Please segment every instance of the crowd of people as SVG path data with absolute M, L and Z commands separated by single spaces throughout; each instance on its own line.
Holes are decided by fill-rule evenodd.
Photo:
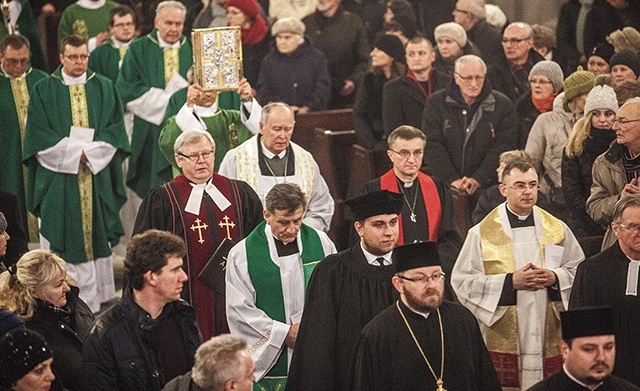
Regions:
M 483 0 L 412 1 L 286 0 L 110 0 L 42 1 L 12 0 L 4 9 L 0 32 L 0 115 L 4 166 L 0 170 L 0 390 L 399 390 L 640 390 L 640 303 L 638 299 L 640 260 L 640 0 L 568 0 L 561 8 L 556 29 L 512 20 Z M 366 185 L 344 200 L 336 196 L 309 146 L 291 141 L 298 115 L 343 108 L 352 112 L 355 143 L 371 153 L 375 175 L 360 179 L 361 167 L 337 167 Z M 239 26 L 243 73 L 235 91 L 207 91 L 194 78 L 191 29 Z M 60 13 L 57 39 L 59 67 L 48 63 L 35 19 Z M 114 247 L 124 244 L 124 283 L 116 293 Z M 349 239 L 336 237 L 336 225 L 349 219 Z

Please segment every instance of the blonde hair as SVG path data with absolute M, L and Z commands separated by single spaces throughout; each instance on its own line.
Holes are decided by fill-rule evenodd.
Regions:
M 587 138 L 590 137 L 590 133 L 593 111 L 591 111 L 577 121 L 573 127 L 573 129 L 568 139 L 565 149 L 565 153 L 567 157 L 572 158 L 579 156 L 583 153 L 584 143 Z
M 21 257 L 15 265 L 10 266 L 10 270 L 15 270 L 14 275 L 10 271 L 6 271 L 0 274 L 0 307 L 5 309 L 14 313 L 24 320 L 28 320 L 33 316 L 37 306 L 36 301 L 32 293 L 42 287 L 52 282 L 61 275 L 66 275 L 66 262 L 56 254 L 50 251 L 37 249 L 27 252 Z
M 523 150 L 511 150 L 503 152 L 499 155 L 499 163 L 504 163 L 505 166 L 515 161 L 524 161 L 532 165 L 534 164 L 531 157 L 528 153 Z

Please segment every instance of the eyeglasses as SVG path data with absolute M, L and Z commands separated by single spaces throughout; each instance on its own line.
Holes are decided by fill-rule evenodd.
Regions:
M 431 281 L 438 282 L 444 280 L 445 274 L 444 272 L 436 272 L 429 276 L 422 276 L 414 278 L 411 278 L 400 275 L 398 275 L 399 278 L 405 280 L 416 283 L 420 285 L 425 285 Z
M 634 122 L 636 122 L 640 121 L 640 117 L 639 119 L 628 119 L 615 117 L 612 121 L 612 124 L 614 124 L 617 122 L 621 124 L 622 125 Z
M 412 152 L 407 150 L 403 150 L 397 151 L 390 149 L 389 148 L 390 151 L 395 153 L 404 159 L 408 159 L 411 155 L 412 156 L 418 160 L 422 158 L 424 151 L 422 150 L 416 150 Z
M 204 152 L 196 153 L 188 155 L 179 152 L 176 154 L 187 159 L 191 161 L 192 162 L 197 162 L 201 156 L 205 160 L 212 157 L 214 153 L 214 152 L 213 148 L 212 150 Z
M 29 63 L 29 59 L 27 58 L 20 59 L 6 58 L 7 57 L 3 58 L 3 62 L 5 62 L 9 65 L 13 66 L 20 65 L 25 65 Z
M 640 225 L 632 223 L 630 223 L 626 225 L 621 223 L 617 223 L 617 225 L 621 227 L 626 229 L 632 233 L 638 235 L 636 234 L 640 233 Z
M 544 85 L 547 84 L 554 84 L 550 81 L 546 80 L 535 79 L 531 79 L 533 80 L 529 80 L 529 83 L 533 85 L 538 84 Z
M 455 72 L 456 75 L 466 83 L 470 83 L 473 79 L 474 80 L 479 84 L 483 83 L 484 79 L 485 81 L 485 76 L 474 76 L 468 75 L 470 76 L 464 76 L 457 72 Z
M 119 27 L 117 28 L 124 27 L 131 27 L 135 25 L 133 22 L 125 22 L 121 23 L 117 23 L 112 26 L 115 27 Z
M 64 55 L 64 57 L 65 57 L 72 61 L 76 61 L 79 59 L 83 61 L 87 60 L 89 57 L 89 55 L 88 55 L 82 54 L 84 55 Z
M 502 38 L 502 43 L 505 44 L 509 43 L 512 44 L 518 44 L 522 42 L 531 39 L 529 38 L 524 38 L 520 39 L 516 38 Z
M 540 186 L 538 182 L 533 182 L 528 184 L 520 182 L 518 182 L 513 185 L 505 185 L 519 192 L 523 192 L 528 189 L 533 191 L 538 190 Z

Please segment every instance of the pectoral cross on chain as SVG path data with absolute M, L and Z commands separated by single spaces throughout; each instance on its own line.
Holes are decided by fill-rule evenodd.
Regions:
M 232 240 L 231 236 L 230 235 L 230 228 L 235 228 L 235 224 L 232 220 L 231 222 L 229 218 L 226 214 L 223 219 L 219 222 L 218 226 L 224 229 L 226 228 L 227 235 L 227 239 Z
M 208 225 L 204 223 L 198 218 L 197 218 L 194 223 L 190 228 L 193 231 L 198 230 L 198 234 L 199 238 L 198 242 L 202 245 L 205 241 L 202 235 L 202 230 L 208 228 Z
M 436 386 L 437 384 L 437 387 L 436 391 L 448 391 L 443 387 L 443 383 L 442 379 L 437 379 Z

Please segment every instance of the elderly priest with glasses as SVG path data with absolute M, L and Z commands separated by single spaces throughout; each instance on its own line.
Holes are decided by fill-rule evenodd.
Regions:
M 483 341 L 480 329 L 472 314 L 462 306 L 443 300 L 444 288 L 444 276 L 436 242 L 422 242 L 396 247 L 392 255 L 395 274 L 392 279 L 393 286 L 400 294 L 400 299 L 370 321 L 361 332 L 356 351 L 352 390 L 382 391 L 445 390 L 489 391 L 501 389 L 488 351 Z
M 559 312 L 567 308 L 573 280 L 577 266 L 584 258 L 583 250 L 566 224 L 536 206 L 539 181 L 535 170 L 528 162 L 517 161 L 507 164 L 503 172 L 500 191 L 507 201 L 494 209 L 478 224 L 470 229 L 453 270 L 451 282 L 460 302 L 474 314 L 479 322 L 503 389 L 527 389 L 544 378 L 561 369 L 562 362 L 559 347 L 561 337 Z

